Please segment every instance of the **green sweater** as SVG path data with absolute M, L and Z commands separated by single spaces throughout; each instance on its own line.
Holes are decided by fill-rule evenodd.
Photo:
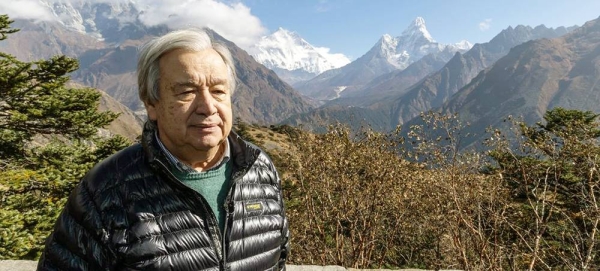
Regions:
M 233 166 L 231 159 L 227 163 L 217 168 L 204 172 L 187 172 L 175 171 L 177 178 L 185 184 L 199 193 L 206 199 L 217 219 L 221 230 L 223 233 L 226 213 L 224 205 L 229 190 L 231 179 L 231 174 Z

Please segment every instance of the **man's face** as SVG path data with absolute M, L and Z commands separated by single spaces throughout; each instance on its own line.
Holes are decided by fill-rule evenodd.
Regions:
M 159 62 L 160 71 L 159 100 L 154 105 L 146 104 L 149 119 L 157 121 L 160 139 L 169 151 L 184 161 L 192 159 L 198 154 L 215 153 L 231 131 L 232 123 L 231 92 L 227 67 L 218 53 L 211 48 L 196 52 L 180 49 L 174 50 L 162 56 Z

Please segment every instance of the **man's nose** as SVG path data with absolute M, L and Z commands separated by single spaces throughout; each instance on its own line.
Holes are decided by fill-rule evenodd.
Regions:
M 196 96 L 195 103 L 195 112 L 202 115 L 209 116 L 210 116 L 214 114 L 218 112 L 217 111 L 214 98 L 210 95 L 209 91 L 203 91 L 198 95 Z

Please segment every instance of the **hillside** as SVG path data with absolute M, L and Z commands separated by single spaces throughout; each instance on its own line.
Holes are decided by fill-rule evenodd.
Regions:
M 135 142 L 142 133 L 143 125 L 144 120 L 143 120 L 127 107 L 120 103 L 105 92 L 99 90 L 102 94 L 99 104 L 98 109 L 100 112 L 109 111 L 114 112 L 119 114 L 119 117 L 110 124 L 106 129 L 111 133 L 123 136 L 134 142 Z
M 487 127 L 504 127 L 504 119 L 510 115 L 514 117 L 523 117 L 528 124 L 540 121 L 545 112 L 556 107 L 599 112 L 600 96 L 600 18 L 590 22 L 566 35 L 558 38 L 531 41 L 513 48 L 507 55 L 499 60 L 492 66 L 480 74 L 461 90 L 450 100 L 442 106 L 441 111 L 446 114 L 455 112 L 465 121 L 471 123 L 470 131 L 480 133 Z

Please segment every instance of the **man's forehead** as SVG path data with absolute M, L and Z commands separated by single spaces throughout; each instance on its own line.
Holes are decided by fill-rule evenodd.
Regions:
M 176 80 L 175 79 L 174 84 L 180 86 L 194 86 L 199 84 L 197 83 L 204 83 L 204 76 L 199 76 L 199 78 L 197 79 L 191 77 L 184 79 Z M 209 84 L 227 84 L 228 82 L 228 78 L 226 77 L 209 76 L 207 80 Z
M 181 48 L 176 48 L 165 52 L 159 56 L 159 62 L 167 60 L 174 60 L 185 61 L 191 57 L 195 57 L 199 58 L 203 60 L 214 59 L 225 64 L 225 61 L 219 52 L 212 48 L 206 48 L 197 50 L 193 49 Z
M 199 82 L 205 82 L 215 84 L 226 83 L 230 80 L 229 75 L 229 69 L 227 65 L 220 55 L 213 49 L 208 49 L 200 51 L 195 51 L 179 49 L 169 52 L 161 57 L 159 66 L 161 77 L 165 78 L 169 77 L 171 81 L 180 84 L 191 84 Z

